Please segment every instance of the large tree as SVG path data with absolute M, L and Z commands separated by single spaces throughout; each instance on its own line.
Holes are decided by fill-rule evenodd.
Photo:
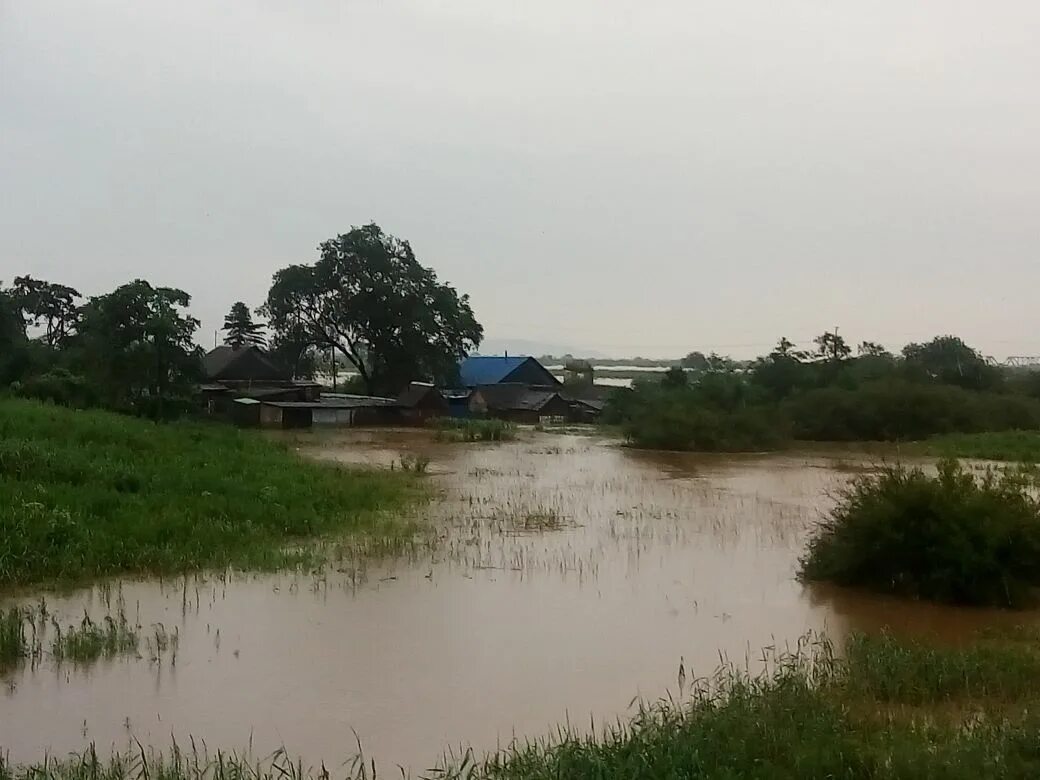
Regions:
M 226 333 L 224 343 L 237 349 L 246 346 L 266 346 L 266 339 L 264 335 L 265 325 L 254 321 L 249 307 L 243 302 L 239 301 L 234 304 L 225 319 L 222 330 Z
M 86 371 L 93 375 L 110 406 L 132 410 L 160 418 L 172 411 L 174 402 L 183 403 L 200 371 L 199 350 L 192 340 L 200 322 L 184 312 L 190 302 L 190 295 L 178 289 L 154 286 L 143 280 L 135 280 L 106 295 L 93 297 L 83 308 L 79 327 Z
M 51 347 L 60 347 L 74 331 L 79 315 L 79 307 L 77 302 L 81 297 L 80 293 L 73 288 L 63 285 L 35 279 L 29 276 L 15 278 L 10 294 L 21 315 L 24 326 L 28 329 L 42 329 L 41 340 Z
M 977 390 L 990 389 L 1000 384 L 1002 377 L 1000 370 L 991 364 L 977 351 L 966 344 L 958 337 L 950 335 L 938 336 L 927 343 L 910 343 L 903 348 L 903 356 L 908 369 L 922 373 L 941 382 Z
M 293 265 L 276 273 L 264 310 L 276 334 L 302 330 L 313 347 L 337 349 L 355 368 L 369 392 L 395 392 L 416 378 L 449 383 L 457 379 L 457 363 L 480 344 L 483 332 L 473 315 L 467 295 L 459 295 L 451 286 L 439 282 L 434 271 L 419 264 L 408 242 L 385 233 L 372 223 L 323 242 L 319 247 L 320 257 L 314 265 Z

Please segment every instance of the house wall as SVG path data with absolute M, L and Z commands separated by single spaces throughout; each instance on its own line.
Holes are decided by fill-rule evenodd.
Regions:
M 348 427 L 354 425 L 354 409 L 346 408 L 339 409 L 335 408 L 315 408 L 312 413 L 312 418 L 314 426 L 331 426 Z

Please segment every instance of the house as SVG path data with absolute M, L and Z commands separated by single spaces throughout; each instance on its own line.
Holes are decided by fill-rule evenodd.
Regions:
M 414 424 L 422 424 L 428 419 L 449 415 L 449 405 L 444 395 L 431 384 L 422 382 L 413 382 L 398 396 L 397 403 L 403 421 Z
M 316 401 L 320 393 L 320 386 L 312 382 L 297 382 L 275 364 L 262 349 L 254 346 L 236 348 L 221 346 L 206 354 L 202 362 L 204 381 L 199 390 L 206 408 L 210 414 L 226 417 L 242 425 L 242 410 L 235 407 L 233 402 L 244 398 L 267 401 L 301 402 Z M 247 418 L 253 419 L 251 411 Z
M 479 417 L 489 417 L 521 423 L 535 424 L 552 419 L 568 420 L 571 414 L 571 404 L 553 389 L 535 388 L 519 383 L 501 383 L 478 386 L 472 393 L 469 404 L 471 415 Z
M 481 386 L 507 383 L 541 387 L 557 387 L 561 385 L 560 381 L 537 360 L 533 357 L 504 355 L 506 356 L 470 356 L 461 362 L 459 371 L 462 387 L 473 388 Z
M 347 427 L 368 425 L 391 424 L 399 421 L 401 411 L 395 399 L 379 397 L 342 394 L 328 394 L 315 401 L 291 401 L 265 400 L 260 402 L 259 423 L 262 427 L 289 429 L 329 426 Z

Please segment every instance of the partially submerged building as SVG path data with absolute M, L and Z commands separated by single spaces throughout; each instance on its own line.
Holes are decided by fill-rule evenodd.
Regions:
M 519 423 L 537 424 L 543 422 L 570 420 L 572 405 L 555 390 L 530 387 L 520 383 L 501 383 L 503 384 L 482 385 L 473 390 L 469 403 L 469 408 L 472 415 L 478 417 L 491 417 Z
M 397 405 L 400 411 L 402 421 L 411 424 L 423 424 L 429 419 L 450 415 L 449 401 L 433 384 L 422 382 L 412 382 L 400 395 L 397 400 Z

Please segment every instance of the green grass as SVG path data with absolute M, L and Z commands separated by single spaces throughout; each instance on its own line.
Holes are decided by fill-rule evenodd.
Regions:
M 988 472 L 980 478 L 961 468 L 956 461 L 941 461 L 938 474 L 932 477 L 919 468 L 892 467 L 856 478 L 840 495 L 831 516 L 818 525 L 801 562 L 800 576 L 806 580 L 826 581 L 909 597 L 952 603 L 1018 608 L 1034 605 L 1040 582 L 1040 503 L 1022 474 Z
M 272 568 L 312 562 L 312 539 L 343 534 L 378 537 L 410 535 L 412 531 L 397 512 L 416 496 L 415 480 L 407 474 L 343 469 L 300 459 L 286 447 L 254 433 L 220 426 L 184 424 L 157 425 L 111 413 L 77 411 L 26 401 L 0 400 L 0 586 L 87 581 L 110 575 L 174 573 L 207 568 Z
M 466 442 L 484 441 L 489 442 L 510 441 L 516 438 L 516 426 L 510 422 L 494 419 L 471 419 L 441 418 L 436 421 L 438 439 L 443 441 Z
M 51 654 L 57 662 L 70 661 L 77 664 L 91 663 L 104 658 L 111 658 L 123 655 L 137 655 L 140 638 L 138 628 L 130 625 L 123 610 L 119 610 L 115 617 L 108 615 L 100 622 L 93 621 L 88 615 L 84 616 L 79 626 L 71 626 L 63 630 L 56 622 L 54 625 L 56 633 L 51 646 Z
M 425 777 L 479 780 L 560 780 L 566 778 L 653 780 L 660 778 L 945 778 L 971 780 L 994 777 L 1027 778 L 1040 774 L 1040 717 L 1032 711 L 1040 685 L 1037 629 L 1029 627 L 1016 632 L 981 637 L 963 647 L 939 647 L 923 641 L 905 641 L 886 636 L 854 636 L 838 655 L 825 639 L 810 638 L 791 651 L 767 654 L 766 670 L 757 676 L 727 665 L 708 678 L 695 680 L 683 697 L 643 705 L 632 719 L 593 729 L 562 728 L 547 739 L 517 743 L 483 760 L 466 754 L 448 767 L 424 773 Z M 0 780 L 145 780 L 154 776 L 172 780 L 301 780 L 305 778 L 375 778 L 378 770 L 360 758 L 328 775 L 289 758 L 283 750 L 260 760 L 245 754 L 201 754 L 194 746 L 190 752 L 175 747 L 163 753 L 136 747 L 100 758 L 91 747 L 79 756 L 51 759 L 34 766 L 15 766 L 0 760 Z
M 1040 431 L 1009 431 L 969 434 L 953 434 L 932 438 L 916 444 L 915 448 L 921 453 L 949 457 L 1018 462 L 1034 464 L 1040 462 Z
M 25 632 L 25 611 L 19 607 L 12 607 L 6 610 L 0 610 L 0 670 L 12 666 L 28 656 L 31 648 Z

